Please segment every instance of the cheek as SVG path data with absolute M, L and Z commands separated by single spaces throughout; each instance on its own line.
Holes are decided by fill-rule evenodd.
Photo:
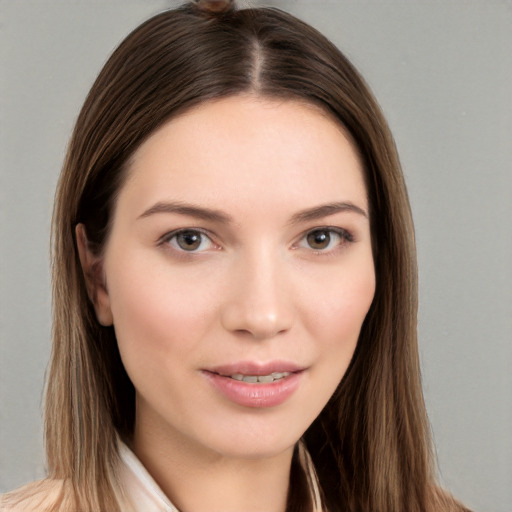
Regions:
M 311 377 L 321 384 L 317 396 L 323 396 L 323 402 L 327 401 L 341 381 L 352 359 L 358 341 L 361 328 L 372 302 L 375 291 L 375 277 L 373 267 L 373 261 L 369 261 L 368 265 L 363 265 L 353 272 L 340 274 L 337 279 L 334 273 L 329 281 L 324 281 L 325 286 L 316 288 L 316 292 L 308 295 L 309 313 L 303 316 L 310 338 L 314 344 L 317 355 L 317 363 Z
M 356 344 L 362 324 L 371 305 L 375 291 L 375 277 L 372 264 L 348 275 L 344 274 L 337 279 L 333 277 L 328 281 L 324 281 L 325 286 L 318 286 L 315 291 L 310 289 L 307 299 L 308 308 L 307 319 L 308 330 L 313 334 L 317 333 L 315 338 L 334 349 L 354 349 Z
M 116 335 L 123 360 L 128 367 L 131 361 L 139 366 L 144 365 L 157 365 L 164 361 L 169 364 L 179 359 L 185 361 L 188 353 L 193 351 L 211 324 L 212 312 L 212 299 L 204 290 L 197 286 L 192 286 L 190 280 L 180 279 L 180 275 L 172 275 L 156 265 L 148 265 L 146 261 L 139 261 L 134 258 L 126 262 L 120 261 L 116 266 L 117 270 L 109 284 L 109 293 Z

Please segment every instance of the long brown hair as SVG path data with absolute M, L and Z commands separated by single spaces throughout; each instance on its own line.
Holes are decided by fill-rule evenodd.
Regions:
M 136 29 L 117 48 L 94 83 L 76 123 L 57 190 L 53 224 L 53 291 L 54 303 L 53 348 L 46 397 L 46 444 L 50 477 L 71 483 L 77 510 L 96 512 L 121 510 L 123 492 L 117 477 L 117 437 L 129 439 L 134 425 L 134 389 L 121 363 L 113 328 L 100 326 L 88 298 L 73 235 L 77 223 L 84 223 L 91 245 L 100 253 L 109 232 L 112 211 L 131 156 L 141 143 L 165 122 L 192 107 L 209 100 L 244 93 L 273 98 L 293 99 L 320 106 L 349 131 L 363 160 L 370 207 L 372 241 L 377 280 L 375 298 L 364 323 L 351 365 L 331 400 L 302 438 L 317 474 L 323 507 L 330 511 L 424 512 L 463 509 L 436 488 L 428 423 L 422 396 L 416 336 L 417 287 L 414 238 L 408 199 L 393 140 L 378 105 L 362 78 L 342 53 L 312 27 L 277 9 L 235 9 L 230 2 L 201 1 L 159 14 Z M 295 464 L 290 483 L 288 511 L 312 510 L 309 495 L 302 490 L 308 479 Z

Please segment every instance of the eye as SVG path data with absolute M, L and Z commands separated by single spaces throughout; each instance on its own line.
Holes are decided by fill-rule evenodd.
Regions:
M 299 242 L 299 246 L 319 251 L 326 252 L 346 243 L 353 241 L 353 237 L 345 230 L 337 228 L 318 228 L 306 233 L 302 240 Z
M 198 230 L 188 229 L 184 229 L 168 234 L 161 242 L 167 243 L 175 249 L 179 251 L 192 252 L 201 252 L 212 248 L 214 244 L 210 238 L 204 233 Z

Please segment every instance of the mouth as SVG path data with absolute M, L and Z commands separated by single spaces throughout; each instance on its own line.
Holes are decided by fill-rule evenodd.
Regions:
M 287 377 L 292 373 L 290 372 L 274 372 L 268 375 L 246 375 L 238 373 L 224 376 L 235 380 L 244 382 L 252 384 L 263 383 L 272 383 Z
M 203 374 L 218 392 L 231 401 L 247 407 L 271 407 L 282 404 L 292 396 L 300 385 L 305 368 L 292 363 L 277 361 L 263 364 L 248 362 L 244 362 L 221 366 L 203 370 Z
M 293 374 L 301 372 L 306 368 L 291 362 L 283 361 L 272 361 L 267 363 L 249 362 L 242 362 L 235 363 L 217 366 L 204 370 L 204 371 L 242 382 L 254 384 L 261 383 L 270 383 L 284 379 Z

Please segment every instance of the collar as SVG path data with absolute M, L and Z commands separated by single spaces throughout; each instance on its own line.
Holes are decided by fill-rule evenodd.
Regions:
M 177 508 L 172 504 L 136 456 L 127 445 L 119 440 L 119 454 L 122 462 L 121 471 L 121 480 L 128 500 L 132 508 L 133 512 L 179 512 Z

